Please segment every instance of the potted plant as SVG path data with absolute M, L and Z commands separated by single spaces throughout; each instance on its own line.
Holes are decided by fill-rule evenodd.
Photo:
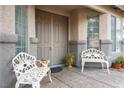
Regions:
M 121 64 L 121 67 L 124 68 L 124 55 L 123 58 L 121 62 L 122 66 Z
M 115 61 L 116 62 L 112 63 L 112 67 L 116 69 L 121 69 L 122 64 L 124 61 L 124 57 L 123 56 L 119 56 Z
M 75 57 L 72 53 L 68 53 L 65 58 L 66 62 L 66 66 L 69 66 L 67 67 L 72 68 L 73 64 L 74 66 L 75 61 Z

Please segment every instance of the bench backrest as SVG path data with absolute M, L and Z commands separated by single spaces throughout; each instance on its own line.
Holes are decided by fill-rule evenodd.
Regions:
M 101 51 L 93 48 L 89 48 L 91 49 L 88 49 L 84 51 L 81 52 L 81 58 L 84 59 L 88 59 L 88 60 L 92 59 L 93 61 L 93 59 L 98 60 L 102 60 L 100 59 L 107 61 L 107 56 L 105 56 L 104 52 Z
M 18 55 L 14 57 L 12 61 L 12 62 L 16 76 L 17 77 L 18 77 L 22 74 L 23 74 L 32 69 L 35 67 L 37 67 L 35 63 L 36 59 L 37 58 L 24 52 L 19 52 L 21 53 L 17 54 Z

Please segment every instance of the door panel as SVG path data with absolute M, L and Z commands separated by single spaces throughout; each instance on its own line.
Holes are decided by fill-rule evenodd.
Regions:
M 67 27 L 68 22 L 67 21 L 67 17 L 62 16 L 53 14 L 51 13 L 44 12 L 39 10 L 37 10 L 36 13 L 36 28 L 37 36 L 39 40 L 38 49 L 38 57 L 39 59 L 43 58 L 47 58 L 50 59 L 51 63 L 51 65 L 55 65 L 63 63 L 64 58 L 67 53 L 67 33 L 68 27 L 67 29 L 68 25 Z
M 51 22 L 51 17 L 48 13 L 40 12 L 42 11 L 37 11 L 36 15 L 37 13 L 36 18 L 36 32 L 37 30 L 36 34 L 38 39 L 39 39 L 38 50 L 38 59 L 45 58 L 52 60 L 51 59 L 51 52 L 50 54 L 51 51 L 49 49 L 49 45 L 51 38 L 51 34 L 50 36 L 51 32 L 50 28 L 51 30 L 51 24 L 50 26 Z
M 53 54 L 52 55 L 54 59 L 53 58 L 54 64 L 61 64 L 62 63 L 64 58 L 67 53 L 67 18 L 62 16 L 57 15 L 53 15 Z

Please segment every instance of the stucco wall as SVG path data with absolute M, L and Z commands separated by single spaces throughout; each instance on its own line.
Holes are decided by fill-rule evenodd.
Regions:
M 35 6 L 28 6 L 28 36 L 31 37 L 35 37 L 36 36 L 35 31 Z
M 0 33 L 2 30 L 2 6 L 0 6 Z
M 114 9 L 110 6 L 107 6 L 103 5 L 105 6 L 93 5 L 88 5 L 87 7 L 97 11 L 102 13 L 100 15 L 100 20 L 99 29 L 100 27 L 99 32 L 100 32 L 99 36 L 100 40 L 111 40 L 111 15 L 113 15 L 120 18 L 120 19 L 124 18 L 124 12 L 123 14 L 120 10 Z
M 10 6 L 10 5 L 8 6 L 0 6 L 0 87 L 14 87 L 15 83 L 16 80 L 15 75 L 13 72 L 12 61 L 12 59 L 15 55 L 15 51 L 17 39 L 17 36 L 15 34 L 15 6 Z
M 78 12 L 79 11 L 75 10 L 71 12 L 70 17 L 70 24 L 69 22 L 70 26 L 70 29 L 69 34 L 70 32 L 69 36 L 70 35 L 69 37 L 71 38 L 69 39 L 74 41 L 78 40 L 78 24 L 79 26 L 78 21 Z
M 87 16 L 91 16 L 92 14 L 92 16 L 101 14 L 97 12 L 87 8 L 80 8 L 82 9 L 77 9 L 72 11 L 70 15 L 70 40 L 79 40 L 79 41 L 83 40 L 87 40 Z
M 79 19 L 78 24 L 79 24 L 78 27 L 79 31 L 78 36 L 78 40 L 87 40 L 87 15 L 83 14 L 79 12 L 78 21 Z
M 99 24 L 99 39 L 102 40 L 111 40 L 111 15 L 109 14 L 101 14 L 100 17 L 99 21 L 100 19 Z
M 11 33 L 15 33 L 15 6 L 11 5 L 3 5 L 5 6 L 0 6 L 0 32 L 6 32 Z
M 119 14 L 121 13 L 116 12 L 112 9 L 108 8 L 108 7 L 104 9 L 102 6 L 102 11 L 97 12 L 98 10 L 97 8 L 95 12 L 95 10 L 93 10 L 86 8 L 79 9 L 72 11 L 72 13 L 70 15 L 70 40 L 87 40 L 87 16 L 94 15 L 99 15 L 99 39 L 102 40 L 111 40 L 111 15 L 114 15 L 122 19 L 123 15 Z M 78 31 L 73 31 L 76 30 Z M 104 10 L 104 14 L 103 12 Z M 109 10 L 106 10 L 107 9 Z M 75 12 L 76 11 L 78 12 Z
M 87 40 L 87 26 L 88 22 L 87 21 L 87 17 L 93 15 L 91 16 L 95 16 L 101 14 L 96 11 L 90 10 L 92 9 L 83 8 L 78 10 L 79 16 L 79 20 L 78 18 L 79 22 L 78 20 L 79 24 L 79 27 L 78 25 L 79 31 L 79 38 L 78 36 L 79 40 Z M 83 36 L 82 37 L 82 35 L 83 35 Z
M 37 48 L 38 38 L 37 40 L 36 35 L 35 22 L 35 6 L 31 5 L 29 6 L 28 7 L 28 52 L 36 57 L 37 57 Z

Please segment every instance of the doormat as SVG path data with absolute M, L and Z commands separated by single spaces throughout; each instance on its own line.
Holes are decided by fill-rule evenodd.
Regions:
M 54 68 L 49 68 L 51 69 L 51 73 L 56 73 L 62 71 L 64 69 L 61 67 L 52 67 Z

